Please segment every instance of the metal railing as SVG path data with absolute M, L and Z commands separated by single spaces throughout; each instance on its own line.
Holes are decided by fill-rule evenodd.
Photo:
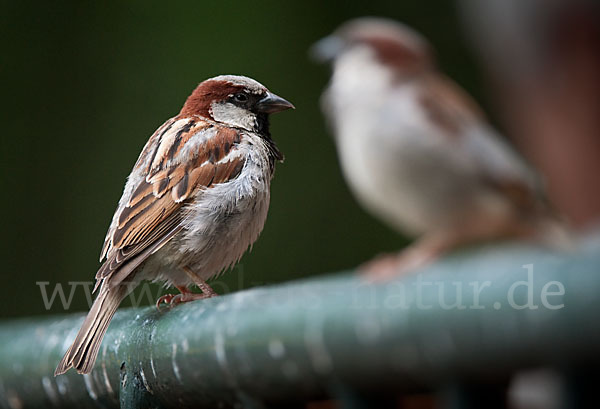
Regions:
M 159 311 L 152 307 L 118 311 L 105 337 L 93 373 L 82 377 L 73 371 L 53 378 L 54 368 L 78 330 L 83 314 L 7 321 L 0 324 L 0 406 L 8 408 L 49 407 L 161 408 L 166 407 L 226 408 L 305 407 L 307 402 L 325 399 L 338 399 L 342 408 L 397 407 L 398 397 L 423 392 L 442 396 L 441 407 L 504 407 L 505 387 L 512 374 L 527 368 L 545 367 L 557 369 L 566 378 L 562 407 L 585 407 L 583 401 L 595 391 L 596 382 L 572 381 L 582 374 L 594 373 L 600 352 L 600 246 L 589 243 L 575 252 L 563 255 L 515 244 L 486 247 L 455 254 L 417 274 L 401 277 L 390 283 L 369 284 L 352 274 L 341 274 L 269 287 L 257 288 Z

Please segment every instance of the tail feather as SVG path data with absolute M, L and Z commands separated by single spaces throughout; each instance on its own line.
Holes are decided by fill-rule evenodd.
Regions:
M 128 293 L 127 286 L 119 286 L 109 289 L 107 285 L 103 285 L 82 325 L 73 343 L 67 351 L 55 370 L 55 376 L 65 373 L 68 369 L 72 367 L 76 369 L 78 373 L 83 374 L 91 372 L 95 362 L 103 338 L 110 322 L 118 306 Z

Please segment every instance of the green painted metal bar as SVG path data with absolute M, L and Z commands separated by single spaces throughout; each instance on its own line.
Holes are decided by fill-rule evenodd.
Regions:
M 118 311 L 107 333 L 93 373 L 82 377 L 72 371 L 55 379 L 52 374 L 56 364 L 72 340 L 82 320 L 83 314 L 0 322 L 0 406 L 8 408 L 50 407 L 163 407 L 250 408 L 289 407 L 309 400 L 334 397 L 349 389 L 361 396 L 418 391 L 434 391 L 457 381 L 505 379 L 517 369 L 542 365 L 564 369 L 595 366 L 600 357 L 600 244 L 590 242 L 568 256 L 512 244 L 475 249 L 450 256 L 422 272 L 384 284 L 368 284 L 350 273 L 255 289 L 183 305 L 159 313 L 154 307 Z

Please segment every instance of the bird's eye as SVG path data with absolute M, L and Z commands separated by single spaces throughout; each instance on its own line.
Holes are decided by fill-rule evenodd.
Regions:
M 244 103 L 248 101 L 248 95 L 244 93 L 238 93 L 234 95 L 234 100 L 241 103 Z

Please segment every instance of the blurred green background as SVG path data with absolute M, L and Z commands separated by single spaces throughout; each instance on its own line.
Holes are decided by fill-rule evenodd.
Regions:
M 50 281 L 49 290 L 57 283 L 92 280 L 98 266 L 100 248 L 126 178 L 146 140 L 161 123 L 178 112 L 186 97 L 201 80 L 220 74 L 243 74 L 254 78 L 295 104 L 298 109 L 274 116 L 271 133 L 286 156 L 286 162 L 278 166 L 273 184 L 270 213 L 263 233 L 251 252 L 245 255 L 239 267 L 218 279 L 217 291 L 231 291 L 350 268 L 381 252 L 398 249 L 407 241 L 362 211 L 350 196 L 339 171 L 334 146 L 319 111 L 318 98 L 329 77 L 329 67 L 314 65 L 307 57 L 308 46 L 349 18 L 367 15 L 386 16 L 405 22 L 423 32 L 436 47 L 439 62 L 445 71 L 482 102 L 481 77 L 463 39 L 454 3 L 447 1 L 409 1 L 355 0 L 337 4 L 311 0 L 299 2 L 270 1 L 256 2 L 223 1 L 151 2 L 4 2 L 0 18 L 2 111 L 2 267 L 0 293 L 2 317 L 63 312 L 60 301 L 47 312 L 37 282 Z M 74 292 L 71 311 L 88 309 L 81 286 Z

